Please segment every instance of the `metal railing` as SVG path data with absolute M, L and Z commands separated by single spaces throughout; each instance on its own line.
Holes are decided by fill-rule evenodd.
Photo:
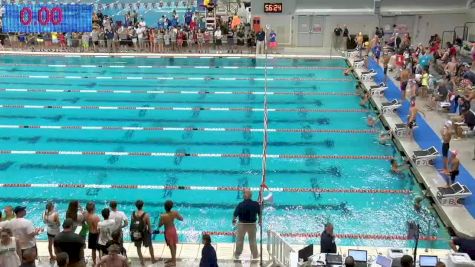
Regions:
M 291 247 L 289 243 L 288 243 L 276 232 L 272 230 L 268 230 L 267 247 L 270 259 L 274 265 L 290 267 L 296 267 L 298 264 L 298 252 Z

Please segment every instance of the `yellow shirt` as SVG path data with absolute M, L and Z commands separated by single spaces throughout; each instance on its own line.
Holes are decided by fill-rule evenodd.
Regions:
M 422 86 L 424 86 L 428 87 L 429 85 L 429 74 L 427 73 L 423 74 L 422 77 L 421 82 Z

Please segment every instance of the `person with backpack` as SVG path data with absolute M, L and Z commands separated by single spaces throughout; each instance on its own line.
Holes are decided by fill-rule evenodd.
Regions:
M 141 250 L 141 246 L 148 247 L 151 257 L 152 263 L 156 262 L 154 255 L 152 240 L 152 234 L 153 230 L 151 226 L 149 214 L 143 211 L 143 207 L 144 203 L 142 200 L 137 200 L 135 203 L 137 210 L 133 212 L 131 218 L 130 231 L 131 239 L 134 243 L 137 248 L 137 253 L 139 257 L 141 264 L 144 265 L 144 262 Z

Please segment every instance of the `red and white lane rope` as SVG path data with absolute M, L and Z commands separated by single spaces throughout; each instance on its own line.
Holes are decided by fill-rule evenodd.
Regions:
M 197 91 L 175 90 L 163 91 L 165 90 L 123 90 L 101 89 L 97 90 L 79 89 L 32 89 L 18 88 L 20 89 L 12 88 L 0 88 L 0 92 L 21 92 L 44 93 L 85 93 L 108 94 L 168 94 L 201 95 L 264 95 L 266 92 L 252 91 L 213 91 L 201 90 Z M 358 94 L 351 92 L 294 92 L 288 91 L 278 92 L 274 91 L 272 92 L 267 92 L 268 95 L 276 95 L 278 96 L 283 95 L 283 96 L 287 95 L 318 96 L 355 96 Z
M 62 130 L 102 130 L 109 131 L 113 130 L 118 131 L 182 131 L 186 132 L 191 131 L 220 132 L 263 132 L 264 128 L 218 128 L 196 127 L 152 127 L 110 126 L 79 126 L 57 125 L 0 125 L 0 129 L 39 129 Z M 266 132 L 289 133 L 331 133 L 354 134 L 375 134 L 380 132 L 375 129 L 302 129 L 271 128 L 270 128 L 268 128 Z
M 412 239 L 405 235 L 395 235 L 373 234 L 336 234 L 335 237 L 343 239 L 362 239 L 385 240 L 394 240 L 407 241 Z M 280 233 L 281 237 L 298 238 L 317 238 L 321 237 L 321 233 Z M 224 236 L 234 236 L 236 232 L 228 231 L 204 231 L 204 233 L 211 235 Z M 420 236 L 418 240 L 434 241 L 438 239 L 436 236 Z
M 89 65 L 83 64 L 38 64 L 6 63 L 1 66 L 12 67 L 41 67 L 64 68 L 125 68 L 132 69 L 136 68 L 145 69 L 208 69 L 264 69 L 264 66 L 220 66 L 198 65 L 194 66 L 180 65 L 136 65 L 104 64 Z M 267 69 L 287 69 L 310 70 L 343 70 L 346 68 L 344 67 L 318 66 L 311 67 L 303 66 L 268 66 Z
M 79 110 L 77 109 L 90 110 L 141 110 L 176 111 L 227 111 L 250 112 L 263 112 L 264 108 L 242 108 L 220 107 L 162 107 L 156 106 L 152 107 L 134 106 L 80 106 L 46 105 L 20 105 L 6 104 L 4 105 L 0 105 L 0 108 L 7 109 L 5 108 L 18 109 L 72 109 Z M 294 108 L 272 108 L 266 110 L 269 112 L 291 112 L 314 113 L 326 113 L 330 112 L 335 113 L 365 113 L 369 111 L 366 109 L 316 109 Z
M 136 76 L 86 76 L 68 75 L 64 76 L 50 75 L 0 75 L 1 78 L 22 79 L 87 79 L 110 80 L 208 80 L 231 81 L 264 81 L 264 78 L 250 78 L 228 77 L 166 77 L 162 76 L 158 77 Z M 321 81 L 344 82 L 350 82 L 355 80 L 346 78 L 268 78 L 269 81 Z
M 111 184 L 61 184 L 57 183 L 49 184 L 23 183 L 0 183 L 0 187 L 7 188 L 78 188 L 111 189 L 129 189 L 152 190 L 186 190 L 197 191 L 195 190 L 204 191 L 241 191 L 245 189 L 249 189 L 253 191 L 259 191 L 259 188 L 255 187 L 250 188 L 244 187 L 220 186 L 174 186 L 152 185 L 133 185 Z M 406 195 L 412 192 L 409 190 L 383 189 L 356 189 L 334 188 L 281 188 L 273 187 L 268 189 L 268 191 L 275 192 L 281 192 L 304 193 L 312 192 L 317 193 L 344 193 L 367 194 L 402 194 Z
M 65 151 L 43 150 L 0 150 L 0 154 L 27 155 L 72 155 L 95 156 L 132 156 L 155 157 L 192 157 L 215 158 L 262 158 L 262 154 L 217 153 L 182 153 L 160 152 L 127 152 L 105 151 Z M 294 154 L 266 154 L 267 158 L 303 159 L 340 159 L 357 160 L 361 159 L 370 160 L 389 160 L 394 158 L 391 156 L 363 155 L 316 155 Z

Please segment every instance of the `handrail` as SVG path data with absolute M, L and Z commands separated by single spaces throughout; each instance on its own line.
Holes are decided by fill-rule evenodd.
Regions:
M 468 36 L 468 26 L 466 25 L 471 24 L 475 24 L 475 22 L 471 21 L 467 22 L 465 22 L 463 26 L 464 27 L 463 38 L 464 41 L 469 41 L 467 40 Z
M 443 31 L 442 34 L 441 38 L 442 40 L 442 44 L 443 46 L 446 42 L 445 40 L 444 42 L 444 37 L 446 33 L 452 33 L 452 40 L 454 40 L 450 42 L 453 43 L 453 42 L 455 39 L 455 31 L 453 30 L 451 31 Z
M 268 252 L 271 259 L 274 265 L 280 265 L 290 267 L 298 267 L 298 252 L 291 247 L 289 243 L 288 243 L 276 232 L 272 230 L 268 230 L 267 247 Z

